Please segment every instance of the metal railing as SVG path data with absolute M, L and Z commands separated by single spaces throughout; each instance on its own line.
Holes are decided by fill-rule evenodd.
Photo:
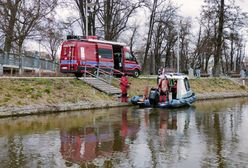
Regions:
M 111 67 L 105 66 L 103 67 L 99 66 L 85 65 L 84 68 L 84 72 L 83 76 L 84 78 L 89 75 L 93 77 L 95 77 L 106 82 L 110 84 L 112 84 L 112 81 L 115 80 L 116 82 L 120 82 L 120 80 L 119 79 L 114 77 L 114 75 L 123 75 L 124 73 L 118 70 Z
M 52 71 L 54 72 L 58 70 L 59 66 L 59 64 L 54 61 L 39 58 L 39 56 L 37 56 L 37 54 L 33 56 L 29 56 L 22 54 L 20 55 L 9 53 L 10 54 L 0 53 L 0 66 L 1 64 L 3 68 L 13 68 L 27 70 L 39 70 Z

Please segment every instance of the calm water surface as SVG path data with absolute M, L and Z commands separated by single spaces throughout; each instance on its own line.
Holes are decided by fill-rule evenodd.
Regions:
M 9 167 L 13 168 L 26 167 L 120 167 L 127 168 L 131 167 L 138 168 L 191 167 L 248 167 L 248 99 L 228 99 L 221 100 L 197 102 L 194 107 L 175 109 L 152 109 L 120 108 L 81 112 L 76 112 L 39 116 L 32 116 L 17 118 L 0 119 L 0 167 Z

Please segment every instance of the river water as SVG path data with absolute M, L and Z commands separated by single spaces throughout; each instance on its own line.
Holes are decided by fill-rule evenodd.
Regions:
M 195 103 L 193 107 L 174 109 L 140 109 L 135 107 L 107 109 L 79 112 L 69 112 L 65 113 L 15 118 L 8 118 L 0 119 L 0 167 L 8 167 L 12 168 L 27 167 L 106 167 L 141 168 L 188 167 L 192 168 L 205 167 L 248 167 L 248 98 L 242 99 L 232 99 L 208 101 L 203 101 Z

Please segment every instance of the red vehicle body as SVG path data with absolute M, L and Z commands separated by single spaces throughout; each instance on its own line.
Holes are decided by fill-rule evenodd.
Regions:
M 129 51 L 124 43 L 113 42 L 109 41 L 97 40 L 95 36 L 89 37 L 85 39 L 78 38 L 78 36 L 70 36 L 62 45 L 61 53 L 60 58 L 60 71 L 63 73 L 74 73 L 76 77 L 81 77 L 85 70 L 85 66 L 93 71 L 94 71 L 95 67 L 99 67 L 105 69 L 105 70 L 114 69 L 114 73 L 121 72 L 131 76 L 138 77 L 140 73 L 141 68 L 136 59 Z

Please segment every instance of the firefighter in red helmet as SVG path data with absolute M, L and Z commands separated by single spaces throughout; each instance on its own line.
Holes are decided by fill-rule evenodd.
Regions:
M 126 74 L 123 74 L 120 81 L 121 92 L 122 92 L 121 98 L 121 102 L 127 102 L 127 90 L 129 86 L 129 84 Z

